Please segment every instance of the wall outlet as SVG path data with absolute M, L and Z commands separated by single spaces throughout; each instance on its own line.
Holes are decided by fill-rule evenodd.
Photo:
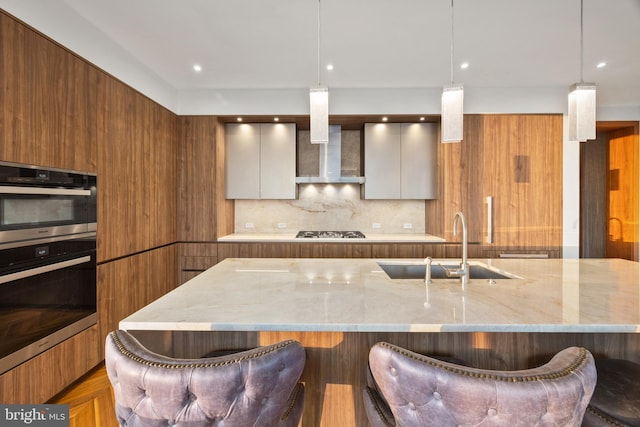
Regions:
M 283 222 L 279 222 L 278 224 L 277 222 L 277 228 L 282 229 L 283 229 L 287 228 L 287 224 Z
M 374 229 L 379 229 L 381 228 L 381 224 L 379 223 L 372 223 L 372 224 L 371 228 Z
M 404 229 L 412 229 L 412 224 L 410 223 L 404 223 L 403 226 Z
M 245 223 L 245 229 L 252 229 L 254 228 L 254 224 L 249 222 L 247 223 Z

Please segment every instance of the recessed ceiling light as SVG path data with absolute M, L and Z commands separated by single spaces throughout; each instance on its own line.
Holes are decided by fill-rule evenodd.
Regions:
M 462 64 L 461 62 L 460 68 L 463 69 L 467 69 L 469 67 L 469 63 L 467 62 L 463 62 Z
M 383 118 L 382 116 L 382 121 L 385 122 L 389 119 L 385 116 Z
M 608 64 L 604 61 L 601 62 L 597 64 L 597 68 L 602 68 L 606 66 Z
M 328 71 L 332 71 L 334 68 L 335 67 L 331 64 L 327 64 L 326 68 Z
M 197 72 L 201 72 L 202 70 L 202 66 L 198 64 L 194 64 L 193 66 L 193 70 Z
M 242 122 L 243 118 L 242 120 L 242 117 L 238 117 L 237 120 L 238 122 Z

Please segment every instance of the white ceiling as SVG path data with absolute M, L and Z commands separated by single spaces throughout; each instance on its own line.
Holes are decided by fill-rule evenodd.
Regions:
M 78 14 L 85 20 L 86 28 L 97 29 L 129 53 L 176 91 L 215 89 L 282 89 L 307 88 L 318 83 L 317 42 L 318 0 L 28 0 L 32 4 L 59 4 L 57 19 L 66 19 L 63 14 Z M 437 88 L 450 82 L 451 1 L 446 0 L 321 0 L 321 83 L 332 88 Z M 465 89 L 507 87 L 566 87 L 580 80 L 580 0 L 456 0 L 454 4 L 454 81 L 465 85 Z M 584 81 L 598 84 L 598 105 L 640 106 L 640 0 L 584 0 Z M 26 0 L 1 0 L 0 5 L 11 13 L 11 5 Z M 461 61 L 468 61 L 471 65 L 465 71 L 459 68 Z M 197 62 L 204 70 L 197 74 L 191 67 Z M 330 73 L 323 68 L 328 62 L 336 67 Z M 595 68 L 600 61 L 607 61 L 606 68 Z M 84 37 L 79 29 L 73 37 Z

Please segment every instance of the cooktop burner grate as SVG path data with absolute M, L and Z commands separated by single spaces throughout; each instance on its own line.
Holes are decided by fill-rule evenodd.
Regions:
M 296 236 L 296 238 L 367 238 L 362 232 L 358 231 L 317 231 L 299 231 Z

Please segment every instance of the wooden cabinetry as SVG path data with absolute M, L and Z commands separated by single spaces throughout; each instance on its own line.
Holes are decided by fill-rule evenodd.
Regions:
M 99 329 L 96 325 L 79 333 L 0 376 L 0 401 L 4 404 L 31 404 L 45 402 L 95 366 L 102 360 L 100 348 L 104 346 L 103 338 L 99 334 Z
M 195 116 L 179 116 L 178 121 L 178 213 L 178 241 L 215 241 L 216 237 L 217 218 L 216 213 L 216 175 L 211 168 L 217 172 L 216 163 L 218 159 L 216 147 L 216 140 L 217 130 L 219 126 L 215 117 Z
M 98 123 L 98 178 L 99 182 L 98 201 L 98 262 L 128 255 L 176 242 L 177 185 L 177 168 L 176 119 L 175 115 L 112 77 L 103 74 L 101 79 L 98 100 L 100 107 Z
M 427 232 L 443 236 L 448 240 L 457 241 L 452 232 L 454 214 L 461 210 L 466 217 L 469 233 L 469 241 L 480 243 L 488 250 L 487 255 L 498 255 L 504 251 L 526 254 L 529 250 L 538 253 L 546 251 L 553 257 L 562 247 L 562 115 L 467 115 L 465 119 L 464 140 L 458 144 L 440 144 L 439 162 L 442 166 L 439 172 L 441 200 L 426 202 Z M 493 232 L 489 237 L 488 220 L 492 220 Z M 487 205 L 487 197 L 491 197 L 492 209 Z
M 311 243 L 307 242 L 293 243 L 250 243 L 220 242 L 218 245 L 217 258 L 219 262 L 227 258 L 424 258 L 428 256 L 435 258 L 455 258 L 461 256 L 461 245 L 456 243 L 451 244 L 445 243 Z M 482 257 L 482 251 L 479 245 L 469 245 L 468 251 L 470 257 Z
M 179 283 L 181 284 L 196 276 L 214 265 L 218 262 L 218 252 L 216 243 L 179 243 Z
M 433 199 L 437 197 L 437 180 L 436 166 L 437 144 L 437 125 L 433 123 L 366 123 L 365 128 L 365 170 L 364 199 Z
M 101 361 L 104 356 L 104 339 L 109 332 L 119 327 L 119 321 L 175 288 L 178 282 L 177 263 L 177 245 L 173 244 L 120 259 L 98 265 L 98 290 L 97 294 L 98 306 L 98 321 L 101 339 L 100 347 Z
M 176 120 L 175 115 L 96 67 L 0 10 L 0 79 L 3 89 L 0 98 L 0 160 L 93 172 L 98 174 L 98 230 L 97 235 L 98 279 L 98 324 L 79 333 L 0 376 L 0 402 L 5 403 L 43 403 L 102 361 L 105 332 L 116 327 L 120 319 L 175 287 L 177 281 L 175 244 L 176 239 L 177 183 Z
M 296 185 L 295 181 L 296 171 L 296 129 L 295 124 L 286 124 L 282 123 L 272 124 L 226 124 L 225 129 L 225 195 L 227 199 L 296 199 Z
M 2 91 L 0 98 L 0 160 L 91 172 L 97 171 L 96 105 L 99 71 L 88 63 L 32 30 L 0 10 L 0 80 Z

